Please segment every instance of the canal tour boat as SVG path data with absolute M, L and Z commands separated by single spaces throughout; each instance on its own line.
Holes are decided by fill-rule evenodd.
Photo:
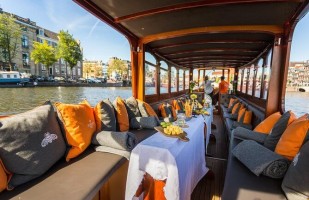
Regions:
M 28 82 L 29 82 L 29 78 L 23 78 L 20 73 L 21 72 L 15 71 L 0 71 L 0 84 L 22 84 Z
M 132 78 L 132 98 L 125 101 L 118 98 L 115 102 L 115 109 L 108 110 L 109 101 L 105 100 L 95 106 L 94 111 L 79 111 L 90 107 L 86 102 L 76 105 L 55 103 L 58 118 L 48 112 L 52 109 L 48 103 L 25 113 L 0 118 L 0 154 L 3 169 L 0 174 L 4 181 L 0 195 L 0 199 L 91 199 L 95 200 L 116 199 L 197 199 L 250 200 L 309 199 L 309 168 L 308 114 L 298 118 L 290 111 L 286 111 L 284 106 L 290 53 L 294 30 L 298 22 L 305 16 L 309 9 L 309 0 L 210 0 L 188 1 L 173 0 L 167 1 L 159 0 L 147 1 L 73 0 L 80 6 L 124 35 L 130 42 Z M 193 74 L 198 73 L 199 86 L 209 70 L 220 70 L 221 74 L 233 87 L 228 93 L 219 84 L 219 101 L 216 109 L 209 105 L 204 104 L 203 110 L 192 112 L 192 105 L 198 101 L 203 104 L 204 90 L 192 90 L 193 83 Z M 187 124 L 177 133 L 169 132 L 170 123 L 162 123 L 154 128 L 149 121 L 135 129 L 128 125 L 129 119 L 134 119 L 139 116 L 157 119 L 184 118 L 180 113 L 184 110 Z M 101 132 L 106 127 L 106 123 L 125 133 Z M 27 123 L 41 129 L 43 134 L 35 136 L 39 131 L 33 132 L 33 127 L 26 127 Z M 20 137 L 15 133 L 21 119 L 24 128 L 19 133 Z M 29 131 L 34 137 L 25 137 L 21 132 Z M 109 112 L 115 113 L 114 117 L 105 118 Z M 91 137 L 97 151 L 90 144 Z M 36 159 L 33 163 L 29 161 L 34 155 Z M 93 117 L 99 113 L 102 117 Z M 135 140 L 138 144 L 132 148 Z

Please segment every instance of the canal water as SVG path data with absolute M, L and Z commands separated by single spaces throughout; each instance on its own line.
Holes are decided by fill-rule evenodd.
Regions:
M 96 105 L 99 101 L 108 97 L 112 102 L 117 96 L 121 96 L 123 98 L 129 98 L 132 94 L 130 87 L 107 87 L 103 88 L 97 87 L 37 87 L 35 88 L 0 88 L 0 115 L 8 115 L 18 113 L 29 110 L 43 103 L 48 100 L 55 102 L 57 101 L 65 103 L 73 103 L 75 104 L 80 102 L 84 99 L 87 99 L 92 106 Z M 287 92 L 286 97 L 286 110 L 293 110 L 298 117 L 306 113 L 309 113 L 309 93 L 293 92 Z

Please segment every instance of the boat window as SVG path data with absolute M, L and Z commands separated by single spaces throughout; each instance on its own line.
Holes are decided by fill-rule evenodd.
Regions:
M 245 93 L 246 93 L 247 84 L 248 76 L 249 69 L 247 68 L 245 68 L 244 71 L 243 77 L 242 92 Z
M 243 74 L 243 69 L 239 69 L 238 72 L 237 87 L 237 91 L 241 91 L 241 87 L 242 89 L 241 85 L 241 81 Z
M 166 62 L 162 61 L 160 63 L 160 94 L 167 93 L 168 93 L 168 66 Z
M 257 71 L 256 74 L 257 72 L 256 76 L 255 81 L 255 97 L 260 98 L 261 94 L 261 84 L 262 80 L 263 66 L 263 59 L 260 59 L 257 65 L 255 70 Z
M 157 78 L 156 73 L 157 75 L 156 64 L 156 60 L 150 53 L 146 52 L 145 53 L 145 90 L 145 95 L 156 94 L 156 86 Z
M 183 91 L 184 89 L 184 71 L 181 69 L 179 69 L 179 91 Z
M 193 71 L 193 82 L 194 80 L 197 84 L 198 82 L 198 71 L 199 70 L 195 69 Z
M 10 78 L 10 75 L 8 73 L 7 78 Z
M 248 83 L 248 87 L 247 92 L 248 90 L 247 94 L 249 95 L 252 95 L 253 93 L 253 86 L 254 72 L 254 65 L 251 65 L 250 69 L 249 67 L 249 76 Z
M 202 84 L 204 80 L 204 75 L 203 77 L 204 73 L 204 70 L 199 70 L 199 75 L 200 73 L 198 85 L 200 86 Z
M 171 67 L 171 92 L 176 92 L 177 90 L 177 71 L 175 67 Z
M 271 49 L 268 55 L 266 65 L 264 66 L 263 83 L 263 99 L 267 99 L 268 92 L 269 80 L 271 72 L 271 67 L 272 55 L 272 51 Z
M 4 75 L 0 74 L 0 78 L 3 78 L 3 76 Z
M 189 74 L 189 70 L 186 70 L 185 73 L 185 89 L 189 89 L 189 82 L 190 78 Z

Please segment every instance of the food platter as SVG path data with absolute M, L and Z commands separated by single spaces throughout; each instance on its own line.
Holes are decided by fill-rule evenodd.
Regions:
M 187 134 L 184 130 L 184 132 L 177 135 L 171 135 L 167 134 L 164 132 L 164 128 L 160 126 L 154 127 L 155 131 L 156 130 L 167 137 L 177 138 L 185 142 L 188 142 L 190 139 L 186 137 Z

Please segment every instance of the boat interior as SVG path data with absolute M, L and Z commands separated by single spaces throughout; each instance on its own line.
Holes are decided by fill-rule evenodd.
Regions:
M 148 103 L 160 118 L 160 104 L 169 103 L 176 99 L 190 98 L 190 94 L 196 94 L 199 102 L 203 102 L 204 90 L 198 87 L 191 91 L 190 84 L 197 75 L 197 86 L 201 84 L 208 73 L 215 71 L 225 78 L 230 85 L 229 94 L 220 94 L 218 104 L 214 105 L 211 134 L 215 136 L 210 138 L 205 156 L 206 165 L 209 169 L 208 173 L 198 182 L 191 194 L 191 199 L 215 200 L 219 199 L 230 200 L 256 200 L 297 199 L 297 195 L 302 197 L 298 199 L 308 199 L 309 189 L 306 184 L 309 178 L 308 170 L 299 172 L 304 174 L 303 179 L 298 182 L 296 176 L 286 190 L 282 188 L 290 176 L 274 178 L 263 175 L 258 176 L 247 168 L 236 155 L 236 149 L 245 139 L 256 140 L 251 138 L 241 138 L 234 130 L 251 131 L 254 136 L 265 120 L 277 113 L 282 117 L 288 115 L 288 121 L 295 115 L 285 111 L 284 105 L 291 46 L 294 30 L 297 24 L 309 11 L 309 0 L 173 0 L 165 1 L 153 0 L 149 1 L 141 0 L 130 1 L 108 0 L 72 0 L 77 4 L 125 36 L 130 43 L 132 78 L 132 95 L 135 99 Z M 11 190 L 0 193 L 0 199 L 91 199 L 95 200 L 116 199 L 130 199 L 125 195 L 129 162 L 125 157 L 107 153 L 99 153 L 87 148 L 82 154 L 68 162 L 59 162 L 43 175 Z M 133 199 L 165 199 L 164 192 L 165 181 L 154 180 L 148 173 Z M 303 162 L 308 168 L 309 158 L 308 143 L 308 114 L 303 121 L 306 136 L 296 136 L 303 139 L 293 157 L 289 157 L 289 164 L 301 148 L 307 157 Z M 235 103 L 239 102 L 238 113 L 242 104 L 250 114 L 249 122 L 239 127 L 234 124 L 238 117 L 233 116 Z M 131 130 L 140 142 L 156 133 L 156 129 Z M 273 122 L 271 129 L 263 133 L 263 141 L 259 138 L 255 144 L 262 146 L 274 126 Z M 271 153 L 279 151 L 277 146 Z M 256 152 L 263 152 L 257 148 Z M 289 127 L 287 124 L 283 131 Z

